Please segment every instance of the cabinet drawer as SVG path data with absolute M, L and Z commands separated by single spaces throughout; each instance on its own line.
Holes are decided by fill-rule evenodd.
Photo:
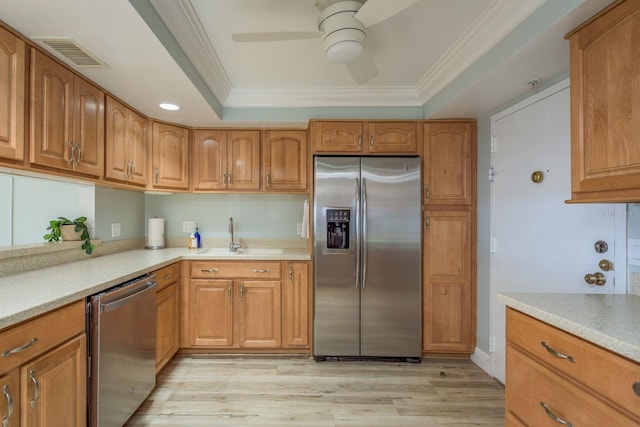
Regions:
M 562 425 L 551 417 L 556 416 L 576 426 L 598 426 L 627 426 L 636 425 L 633 421 L 587 392 L 580 389 L 557 375 L 549 369 L 536 362 L 531 358 L 509 344 L 507 350 L 507 369 L 505 402 L 507 413 L 514 416 L 525 425 L 530 426 Z M 546 405 L 550 413 L 546 411 L 542 404 Z M 515 423 L 509 425 L 519 425 Z
M 157 292 L 161 291 L 170 285 L 178 281 L 180 273 L 180 263 L 175 263 L 170 265 L 169 265 L 155 271 L 156 279 L 158 283 Z
M 191 262 L 191 278 L 221 278 L 238 279 L 242 278 L 251 279 L 278 279 L 281 275 L 281 262 L 275 262 L 266 261 L 250 262 L 218 261 L 209 261 L 195 262 Z
M 634 383 L 640 379 L 640 365 L 549 325 L 532 318 L 512 309 L 507 310 L 507 341 L 530 353 L 546 364 L 578 381 L 609 400 L 616 403 L 640 418 L 640 397 L 635 394 L 632 387 Z M 554 351 L 572 358 L 575 362 L 555 354 Z
M 11 327 L 0 332 L 0 374 L 24 363 L 70 338 L 84 332 L 85 328 L 85 311 L 83 302 L 79 301 L 18 325 Z M 11 354 L 4 354 L 13 350 Z

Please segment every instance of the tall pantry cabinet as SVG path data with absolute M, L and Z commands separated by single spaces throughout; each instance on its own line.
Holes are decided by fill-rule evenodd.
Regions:
M 471 354 L 475 346 L 476 291 L 475 286 L 475 197 L 476 152 L 475 121 L 440 121 L 423 123 L 423 311 L 423 353 Z

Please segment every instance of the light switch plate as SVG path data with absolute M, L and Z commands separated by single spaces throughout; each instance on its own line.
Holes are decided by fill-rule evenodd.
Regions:
M 112 223 L 111 226 L 111 237 L 120 237 L 121 235 L 121 224 L 119 223 Z
M 297 231 L 296 230 L 297 235 L 301 235 L 302 233 L 302 223 L 297 223 L 296 225 L 296 229 Z
M 182 229 L 184 233 L 190 233 L 194 231 L 195 229 L 195 222 L 193 221 L 183 221 L 183 224 Z

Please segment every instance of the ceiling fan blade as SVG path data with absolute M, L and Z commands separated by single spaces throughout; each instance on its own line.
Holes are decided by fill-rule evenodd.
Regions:
M 396 14 L 418 2 L 420 0 L 396 0 L 392 1 L 386 0 L 367 0 L 355 15 L 354 17 L 362 23 L 366 27 L 372 26 Z
M 264 32 L 262 33 L 241 33 L 232 35 L 232 40 L 236 42 L 264 42 L 283 41 L 307 39 L 319 38 L 322 33 L 320 32 Z
M 363 84 L 371 80 L 377 76 L 378 72 L 377 67 L 372 57 L 365 52 L 358 58 L 354 61 L 350 63 L 346 64 L 347 68 L 354 80 L 358 85 Z

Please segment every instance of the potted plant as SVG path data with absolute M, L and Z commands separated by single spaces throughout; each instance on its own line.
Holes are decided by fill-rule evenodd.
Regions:
M 86 222 L 88 218 L 81 216 L 72 221 L 70 219 L 63 217 L 59 217 L 54 220 L 50 220 L 50 225 L 46 229 L 51 231 L 44 235 L 44 239 L 50 242 L 62 240 L 69 241 L 80 240 L 84 241 L 81 248 L 88 254 L 92 253 L 95 246 L 91 242 Z

